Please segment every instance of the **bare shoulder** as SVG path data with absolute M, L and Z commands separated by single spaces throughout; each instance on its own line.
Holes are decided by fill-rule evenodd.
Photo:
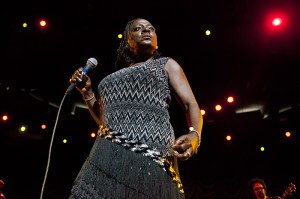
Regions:
M 169 73 L 177 72 L 181 71 L 181 67 L 179 63 L 175 60 L 173 58 L 169 58 L 166 64 L 165 68 L 168 72 Z

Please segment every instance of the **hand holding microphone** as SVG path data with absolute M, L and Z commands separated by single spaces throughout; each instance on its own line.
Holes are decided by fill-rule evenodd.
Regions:
M 91 81 L 87 73 L 90 69 L 92 69 L 96 67 L 98 63 L 96 59 L 94 58 L 89 58 L 87 61 L 86 65 L 84 68 L 80 67 L 80 68 L 76 70 L 69 81 L 71 84 L 66 91 L 65 94 L 67 94 L 71 91 L 72 91 L 74 87 L 81 92 L 82 95 L 91 89 Z
M 69 81 L 70 85 L 66 91 L 63 99 L 59 107 L 58 112 L 58 116 L 59 114 L 61 109 L 62 103 L 64 100 L 67 94 L 73 90 L 75 86 L 77 88 L 76 89 L 80 91 L 83 96 L 93 96 L 88 98 L 84 98 L 86 102 L 90 101 L 95 98 L 95 96 L 91 88 L 91 81 L 89 77 L 85 74 L 90 70 L 96 67 L 98 63 L 96 59 L 94 58 L 89 58 L 86 63 L 85 67 L 83 69 L 82 67 L 76 70 Z M 47 164 L 46 171 L 41 191 L 40 198 L 41 199 L 43 198 L 44 189 L 46 181 L 50 163 L 51 150 L 54 138 L 55 130 L 57 125 L 57 121 L 58 117 L 57 118 L 54 127 L 53 133 L 51 138 L 50 147 Z M 3 195 L 2 193 L 1 195 L 1 179 L 0 182 L 0 199 L 5 199 Z

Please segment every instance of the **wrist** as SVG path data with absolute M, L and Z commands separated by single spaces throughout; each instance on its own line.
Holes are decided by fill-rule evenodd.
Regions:
M 91 93 L 83 94 L 82 96 L 84 101 L 86 102 L 90 101 L 95 98 L 95 95 L 92 91 Z
M 192 127 L 189 127 L 189 133 L 193 133 L 197 135 L 198 137 L 198 143 L 196 147 L 195 148 L 195 153 L 197 154 L 199 146 L 200 146 L 201 142 L 201 136 L 199 132 Z

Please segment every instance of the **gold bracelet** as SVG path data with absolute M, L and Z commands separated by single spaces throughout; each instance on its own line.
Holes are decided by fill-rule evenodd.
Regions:
M 94 97 L 95 99 L 95 94 L 93 93 L 92 97 L 88 98 L 89 99 L 83 98 L 85 102 L 91 101 Z

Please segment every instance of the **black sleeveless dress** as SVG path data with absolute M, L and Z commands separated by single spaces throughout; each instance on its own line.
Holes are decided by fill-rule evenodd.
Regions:
M 165 69 L 165 65 L 168 61 L 168 57 L 161 57 L 161 58 L 149 61 L 132 66 L 124 68 L 104 78 L 98 86 L 98 89 L 101 107 L 101 118 L 103 125 L 126 136 L 127 140 L 144 144 L 160 153 L 162 157 L 167 158 L 171 163 L 176 173 L 179 174 L 176 159 L 171 156 L 171 147 L 175 140 L 174 132 L 170 120 L 168 109 L 171 98 L 168 80 L 168 75 Z M 159 164 L 141 153 L 131 150 L 102 137 L 98 136 L 95 141 L 90 153 L 79 173 L 75 181 L 71 192 L 70 199 L 146 199 L 183 199 L 184 195 L 172 178 Z

